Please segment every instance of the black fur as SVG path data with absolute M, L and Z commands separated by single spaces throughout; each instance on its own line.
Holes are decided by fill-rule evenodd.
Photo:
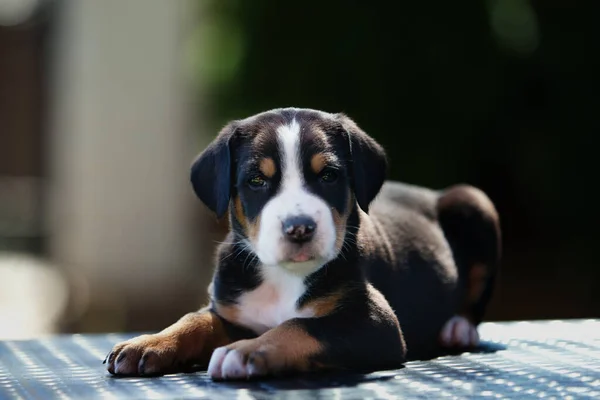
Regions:
M 224 128 L 218 136 L 193 163 L 191 168 L 190 181 L 195 192 L 202 202 L 214 212 L 218 218 L 222 217 L 227 211 L 229 205 L 231 185 L 231 152 L 230 143 L 235 133 L 237 128 L 235 123 L 231 123 Z
M 281 160 L 279 156 L 278 145 L 274 138 L 266 138 L 257 143 L 252 144 L 252 137 L 240 137 L 238 147 L 235 165 L 236 173 L 234 179 L 235 183 L 234 194 L 239 196 L 242 204 L 245 217 L 251 221 L 255 220 L 268 200 L 275 195 L 279 189 L 281 177 Z M 260 175 L 259 166 L 260 159 L 266 157 L 273 159 L 276 167 L 276 172 L 274 176 L 268 180 L 268 185 L 265 189 L 255 190 L 251 189 L 248 184 L 248 180 L 256 175 Z
M 326 119 L 312 110 L 273 110 L 246 122 L 241 121 L 226 128 L 196 162 L 192 169 L 192 181 L 197 194 L 219 217 L 225 213 L 230 199 L 239 196 L 244 217 L 250 222 L 255 220 L 268 200 L 279 191 L 281 166 L 275 132 L 277 127 L 296 119 L 301 126 L 302 160 L 307 189 L 327 202 L 334 211 L 346 215 L 345 243 L 341 255 L 304 279 L 308 290 L 298 301 L 297 308 L 336 292 L 345 294 L 335 311 L 325 317 L 298 319 L 293 322 L 319 340 L 326 350 L 313 361 L 352 370 L 397 367 L 407 359 L 422 359 L 436 356 L 442 351 L 438 338 L 443 325 L 459 311 L 465 295 L 469 270 L 474 262 L 483 263 L 491 269 L 487 284 L 480 301 L 470 305 L 475 323 L 481 321 L 499 258 L 500 234 L 498 221 L 486 210 L 460 198 L 449 206 L 437 207 L 444 193 L 394 182 L 386 182 L 387 161 L 384 149 L 342 113 Z M 214 301 L 223 304 L 235 304 L 241 295 L 259 286 L 262 281 L 258 259 L 238 242 L 248 237 L 231 204 L 231 231 L 226 241 L 234 243 L 221 246 L 214 278 Z M 328 166 L 337 172 L 337 181 L 325 186 L 310 167 L 310 160 L 315 153 L 333 153 L 335 161 Z M 248 187 L 248 179 L 256 173 L 261 157 L 273 158 L 277 171 L 264 188 L 257 190 Z M 356 199 L 347 210 L 349 193 Z
M 364 132 L 352 121 L 344 115 L 339 114 L 339 118 L 342 125 L 348 134 L 351 157 L 351 169 L 354 178 L 353 180 L 354 190 L 358 204 L 364 211 L 368 213 L 370 203 L 378 193 L 386 178 L 388 166 L 385 151 L 379 144 Z
M 320 318 L 311 318 L 297 319 L 297 323 L 301 325 L 309 334 L 321 342 L 326 350 L 312 360 L 334 369 L 365 373 L 377 370 L 399 369 L 406 360 L 406 346 L 393 311 L 387 303 L 379 303 L 370 291 L 374 290 L 367 286 L 359 286 L 349 291 L 343 307 L 328 315 Z
M 213 298 L 218 300 L 219 303 L 226 304 L 235 304 L 240 295 L 244 293 L 252 290 L 259 286 L 262 281 L 260 277 L 260 272 L 258 266 L 258 260 L 244 245 L 237 242 L 230 242 L 235 239 L 232 233 L 226 239 L 230 244 L 221 248 L 217 256 L 217 263 L 219 267 L 213 279 Z

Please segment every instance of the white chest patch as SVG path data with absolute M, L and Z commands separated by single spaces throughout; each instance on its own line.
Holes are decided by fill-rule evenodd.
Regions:
M 296 306 L 297 301 L 304 293 L 306 289 L 302 278 L 292 274 L 278 266 L 266 266 L 264 270 L 262 284 L 254 290 L 241 296 L 238 301 L 238 313 L 237 323 L 252 330 L 257 334 L 261 334 L 292 318 L 308 318 L 313 316 L 314 312 L 309 308 L 298 310 Z

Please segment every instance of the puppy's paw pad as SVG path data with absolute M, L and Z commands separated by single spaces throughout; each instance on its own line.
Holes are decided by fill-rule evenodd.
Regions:
M 463 348 L 476 347 L 479 343 L 479 336 L 476 328 L 467 318 L 460 316 L 455 316 L 446 322 L 440 334 L 440 341 L 442 345 L 449 348 L 453 347 Z

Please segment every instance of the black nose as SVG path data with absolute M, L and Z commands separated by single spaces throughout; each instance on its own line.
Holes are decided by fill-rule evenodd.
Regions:
M 307 216 L 293 216 L 295 217 L 290 217 L 283 221 L 282 226 L 283 233 L 290 241 L 298 243 L 306 242 L 312 239 L 316 228 L 316 222 L 311 218 Z

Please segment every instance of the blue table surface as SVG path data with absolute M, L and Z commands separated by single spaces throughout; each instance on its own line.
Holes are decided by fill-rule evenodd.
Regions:
M 305 377 L 292 379 L 234 383 L 212 382 L 204 372 L 177 374 L 154 378 L 116 378 L 109 376 L 101 362 L 114 344 L 134 334 L 81 335 L 60 335 L 34 340 L 0 342 L 0 399 L 106 399 L 129 398 L 152 399 L 174 398 L 241 399 L 294 398 L 352 399 L 439 398 L 600 398 L 600 320 L 564 320 L 558 321 L 487 323 L 480 325 L 480 333 L 484 342 L 480 351 L 453 356 L 447 356 L 428 361 L 410 362 L 402 369 L 362 375 L 336 375 Z

